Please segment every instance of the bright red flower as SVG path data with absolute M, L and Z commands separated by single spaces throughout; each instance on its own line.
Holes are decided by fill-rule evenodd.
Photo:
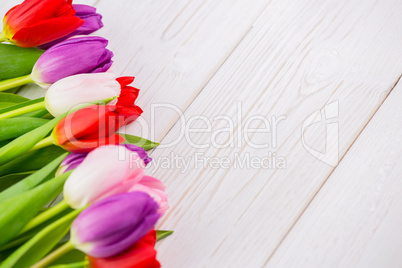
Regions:
M 135 244 L 135 245 L 126 251 L 120 254 L 113 257 L 107 258 L 96 258 L 89 256 L 88 257 L 91 268 L 108 268 L 112 267 L 125 268 L 157 268 L 161 267 L 160 263 L 156 259 L 156 251 L 154 248 L 156 241 L 156 234 L 155 230 L 152 230 Z
M 126 85 L 135 79 L 132 77 L 117 78 L 122 87 L 120 95 L 115 105 L 92 105 L 73 112 L 60 121 L 53 130 L 52 136 L 56 145 L 58 145 L 71 152 L 80 153 L 88 152 L 102 145 L 115 144 L 123 143 L 124 138 L 115 133 L 121 127 L 136 120 L 143 112 L 141 108 L 135 105 L 135 101 L 138 95 L 139 89 L 132 87 Z
M 85 21 L 75 15 L 76 12 L 72 5 L 72 0 L 26 0 L 22 3 L 14 7 L 7 12 L 3 20 L 4 24 L 3 33 L 7 39 L 19 46 L 24 47 L 35 47 L 47 43 L 65 36 L 71 33 L 84 24 Z

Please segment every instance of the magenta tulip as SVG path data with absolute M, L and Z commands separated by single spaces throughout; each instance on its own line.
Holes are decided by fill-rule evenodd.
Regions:
M 102 37 L 92 36 L 85 36 L 83 37 L 75 37 L 64 41 L 48 49 L 38 60 L 34 66 L 31 77 L 34 82 L 45 87 L 47 87 L 63 78 L 78 74 L 91 73 L 97 73 L 106 72 L 112 64 L 113 53 L 106 48 L 108 41 Z
M 153 228 L 160 216 L 158 212 L 159 206 L 148 194 L 141 192 L 131 192 L 112 196 L 96 203 L 83 211 L 74 221 L 71 228 L 71 242 L 76 248 L 93 257 L 104 258 L 116 255 L 124 251 L 133 245 L 145 235 Z

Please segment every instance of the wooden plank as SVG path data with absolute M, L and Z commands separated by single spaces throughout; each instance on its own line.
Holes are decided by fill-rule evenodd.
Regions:
M 166 103 L 176 106 L 180 109 L 185 110 L 202 89 L 249 30 L 252 24 L 268 3 L 266 0 L 255 0 L 251 2 L 227 0 L 219 1 L 210 0 L 204 1 L 196 1 L 180 0 L 172 2 L 166 1 L 127 1 L 119 0 L 112 3 L 108 1 L 100 1 L 97 5 L 98 10 L 103 14 L 105 26 L 98 34 L 104 36 L 110 40 L 110 47 L 115 53 L 113 71 L 119 74 L 136 76 L 135 86 L 141 89 L 140 96 L 138 102 L 144 111 L 141 122 L 151 122 L 151 104 L 160 103 Z M 157 109 L 155 115 L 155 122 L 147 129 L 141 129 L 137 123 L 128 128 L 127 132 L 157 141 L 161 140 L 181 115 L 169 109 Z
M 207 144 L 207 148 L 196 148 L 185 138 L 180 138 L 182 121 L 177 123 L 161 143 L 166 144 L 176 140 L 178 144 L 165 149 L 159 148 L 153 153 L 154 165 L 167 156 L 171 157 L 169 165 L 162 166 L 160 161 L 154 175 L 166 183 L 172 207 L 161 224 L 161 228 L 177 230 L 175 234 L 158 245 L 159 257 L 166 267 L 262 267 L 334 169 L 310 155 L 302 144 L 301 137 L 303 123 L 310 115 L 319 116 L 316 112 L 327 105 L 327 117 L 339 127 L 339 135 L 331 135 L 330 143 L 335 144 L 334 139 L 339 136 L 339 157 L 342 157 L 381 104 L 402 73 L 401 50 L 402 43 L 400 21 L 402 6 L 401 1 L 345 1 L 290 1 L 276 0 L 271 3 L 250 32 L 185 113 L 183 118 L 188 119 L 201 115 L 210 120 L 213 132 L 231 125 L 224 120 L 218 120 L 215 116 L 224 115 L 233 118 L 234 130 L 215 136 L 210 132 L 189 134 L 192 143 Z M 239 167 L 232 162 L 228 168 L 216 168 L 193 164 L 197 153 L 205 157 L 236 158 L 236 153 L 242 157 L 267 157 L 271 151 L 276 153 L 275 159 L 286 158 L 286 168 Z M 265 133 L 249 135 L 255 144 L 269 143 L 268 148 L 260 149 L 247 145 L 241 134 L 248 119 L 255 115 L 265 116 L 272 124 L 272 117 L 287 116 L 280 122 L 276 131 L 277 145 L 273 145 L 274 135 Z M 325 139 L 325 122 L 304 130 L 306 145 L 319 150 Z M 174 155 L 192 160 L 188 169 L 179 168 L 175 164 Z M 213 145 L 211 139 L 216 138 L 221 144 L 232 137 L 235 145 L 219 148 Z M 206 122 L 200 120 L 190 123 L 192 128 L 206 128 Z M 237 119 L 239 101 L 242 107 L 241 122 Z M 252 123 L 254 127 L 265 127 L 261 120 Z
M 345 157 L 318 194 L 268 263 L 270 267 L 402 267 L 402 257 L 400 253 L 402 247 L 402 195 L 402 182 L 401 178 L 402 170 L 402 105 L 402 83 L 399 83 L 364 130 Z

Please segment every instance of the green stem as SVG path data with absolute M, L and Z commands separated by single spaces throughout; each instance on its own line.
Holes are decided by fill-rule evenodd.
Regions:
M 33 147 L 28 151 L 33 151 L 49 146 L 54 144 L 54 140 L 53 140 L 52 136 L 47 136 L 49 137 L 45 138 L 39 142 Z
M 0 43 L 6 41 L 7 39 L 2 31 L 1 33 L 0 31 Z
M 13 110 L 0 114 L 0 119 L 3 119 L 10 118 L 25 114 L 36 111 L 46 109 L 45 105 L 45 101 L 43 101 L 38 103 L 37 103 L 23 107 Z M 0 83 L 1 85 L 1 81 Z
M 50 264 L 60 257 L 72 250 L 74 249 L 74 245 L 69 241 L 51 253 L 31 267 L 32 268 L 39 268 L 48 266 Z
M 31 77 L 31 75 L 27 75 L 25 76 L 19 77 L 6 80 L 0 81 L 0 91 L 3 91 L 20 86 L 30 83 L 34 82 Z
M 20 234 L 24 233 L 36 227 L 50 219 L 55 216 L 71 207 L 63 200 L 60 203 L 55 206 L 50 208 L 44 212 L 40 214 L 29 222 L 21 232 Z

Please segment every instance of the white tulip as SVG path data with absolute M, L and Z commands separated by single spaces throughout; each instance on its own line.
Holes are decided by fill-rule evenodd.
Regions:
M 110 73 L 92 73 L 90 74 L 80 74 L 61 79 L 49 87 L 45 99 L 45 105 L 47 110 L 55 117 L 63 114 L 80 105 L 114 97 L 119 95 L 121 90 L 120 84 L 116 81 L 117 75 Z

